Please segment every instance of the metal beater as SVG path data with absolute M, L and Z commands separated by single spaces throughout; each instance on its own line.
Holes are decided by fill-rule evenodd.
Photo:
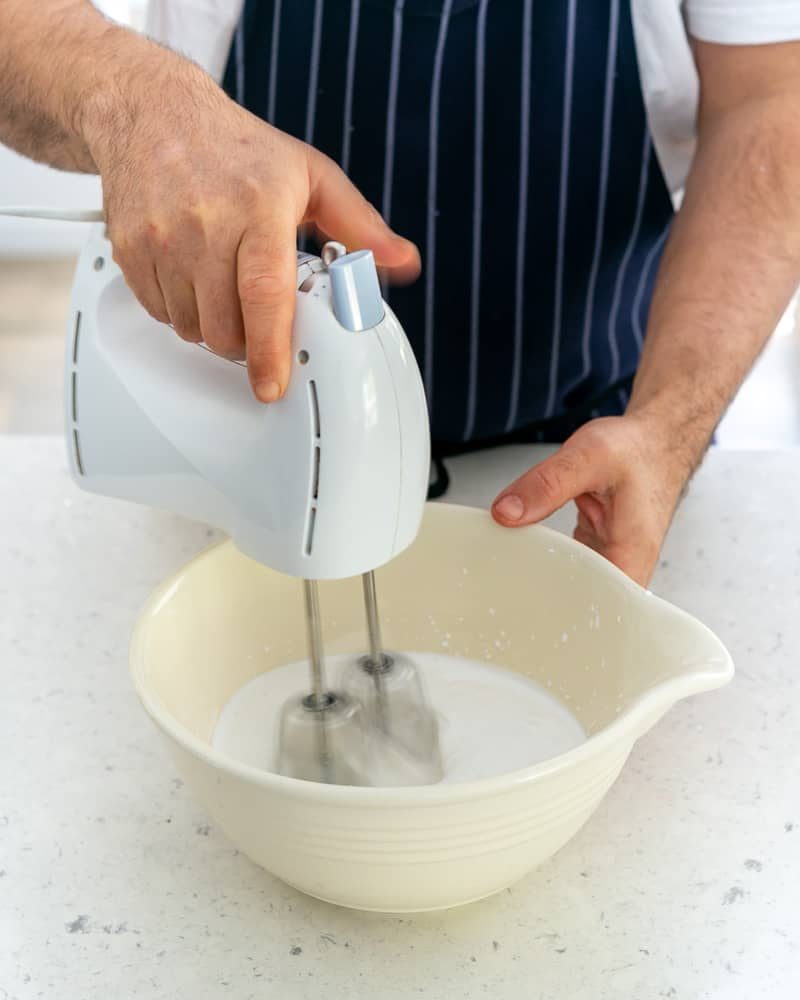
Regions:
M 332 784 L 367 784 L 365 769 L 367 762 L 366 729 L 362 706 L 343 691 L 331 691 L 326 684 L 317 580 L 303 580 L 307 635 L 310 664 L 310 693 L 294 696 L 282 708 L 278 734 L 277 771 L 288 776 Z
M 362 574 L 369 652 L 345 666 L 337 691 L 326 687 L 317 582 L 304 580 L 307 631 L 310 663 L 310 693 L 292 698 L 282 709 L 277 756 L 278 771 L 289 776 L 335 784 L 392 785 L 430 784 L 441 780 L 443 773 L 437 718 L 426 697 L 419 670 L 408 655 L 388 653 L 383 649 L 374 572 Z

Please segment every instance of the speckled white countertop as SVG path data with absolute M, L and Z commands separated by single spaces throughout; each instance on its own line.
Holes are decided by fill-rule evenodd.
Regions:
M 679 512 L 653 588 L 715 628 L 732 652 L 739 672 L 731 687 L 680 704 L 637 745 L 615 786 L 588 825 L 549 863 L 504 894 L 459 910 L 402 919 L 342 910 L 301 896 L 237 854 L 188 796 L 131 688 L 126 665 L 128 631 L 149 590 L 214 537 L 205 527 L 134 506 L 81 494 L 68 480 L 60 441 L 50 438 L 0 438 L 0 1000 L 125 998 L 391 1000 L 420 996 L 429 1000 L 488 997 L 498 1000 L 796 999 L 800 985 L 800 594 L 800 453 L 711 453 Z M 519 447 L 451 462 L 454 501 L 484 503 L 533 459 L 534 448 Z

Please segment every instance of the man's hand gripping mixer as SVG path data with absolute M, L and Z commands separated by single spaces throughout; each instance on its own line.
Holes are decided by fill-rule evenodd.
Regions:
M 421 520 L 429 476 L 429 427 L 421 377 L 405 334 L 381 296 L 371 251 L 346 254 L 340 244 L 327 243 L 321 258 L 298 253 L 293 373 L 284 399 L 267 407 L 253 399 L 245 366 L 186 343 L 147 314 L 127 287 L 99 225 L 80 257 L 73 290 L 67 344 L 66 386 L 68 447 L 73 475 L 83 489 L 171 510 L 224 529 L 243 553 L 277 570 L 304 579 L 312 692 L 284 706 L 277 768 L 290 776 L 340 783 L 372 783 L 377 733 L 383 749 L 404 762 L 395 772 L 394 783 L 425 783 L 442 777 L 436 720 L 424 699 L 417 672 L 405 657 L 390 657 L 381 647 L 373 572 L 413 542 Z M 370 652 L 345 672 L 343 690 L 330 690 L 325 682 L 317 580 L 347 577 L 363 574 Z

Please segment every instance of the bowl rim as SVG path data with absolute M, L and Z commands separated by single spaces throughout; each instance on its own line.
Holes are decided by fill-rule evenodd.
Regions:
M 329 785 L 285 776 L 234 760 L 197 736 L 173 716 L 161 700 L 147 689 L 143 679 L 144 637 L 148 622 L 197 563 L 213 557 L 221 549 L 233 549 L 243 558 L 247 558 L 228 537 L 205 548 L 167 577 L 152 591 L 136 617 L 130 640 L 129 665 L 134 687 L 142 705 L 161 730 L 180 746 L 214 768 L 239 779 L 304 802 L 390 808 L 398 806 L 439 806 L 505 794 L 579 765 L 615 747 L 627 745 L 626 756 L 635 741 L 678 701 L 688 696 L 722 687 L 732 679 L 735 669 L 729 652 L 713 631 L 689 613 L 640 586 L 602 556 L 567 535 L 537 523 L 512 530 L 545 534 L 555 545 L 574 554 L 619 581 L 639 601 L 656 601 L 663 612 L 702 631 L 718 647 L 718 655 L 705 659 L 700 667 L 653 686 L 631 702 L 616 718 L 572 749 L 541 762 L 501 774 L 452 784 L 392 787 Z M 453 511 L 446 516 L 484 516 L 488 513 L 481 508 L 445 503 L 427 503 L 426 516 L 438 517 L 443 510 Z

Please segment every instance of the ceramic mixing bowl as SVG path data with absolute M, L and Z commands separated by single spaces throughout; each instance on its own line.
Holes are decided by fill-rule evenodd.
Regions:
M 211 746 L 215 723 L 229 698 L 258 673 L 305 657 L 301 593 L 298 582 L 254 563 L 226 542 L 202 554 L 155 591 L 141 615 L 132 639 L 131 659 L 134 682 L 145 707 L 165 735 L 187 785 L 234 844 L 258 864 L 304 892 L 345 906 L 393 912 L 442 908 L 478 899 L 512 884 L 563 846 L 585 823 L 619 773 L 633 745 L 678 699 L 724 685 L 733 676 L 732 660 L 719 640 L 697 620 L 637 586 L 601 557 L 567 537 L 541 527 L 510 530 L 498 527 L 485 511 L 441 504 L 429 505 L 416 544 L 378 573 L 386 648 L 439 652 L 446 634 L 449 654 L 496 663 L 547 686 L 575 715 L 587 733 L 587 741 L 560 756 L 511 773 L 458 784 L 395 788 L 330 786 L 288 778 L 236 762 Z M 326 652 L 362 652 L 364 632 L 360 579 L 321 584 Z

